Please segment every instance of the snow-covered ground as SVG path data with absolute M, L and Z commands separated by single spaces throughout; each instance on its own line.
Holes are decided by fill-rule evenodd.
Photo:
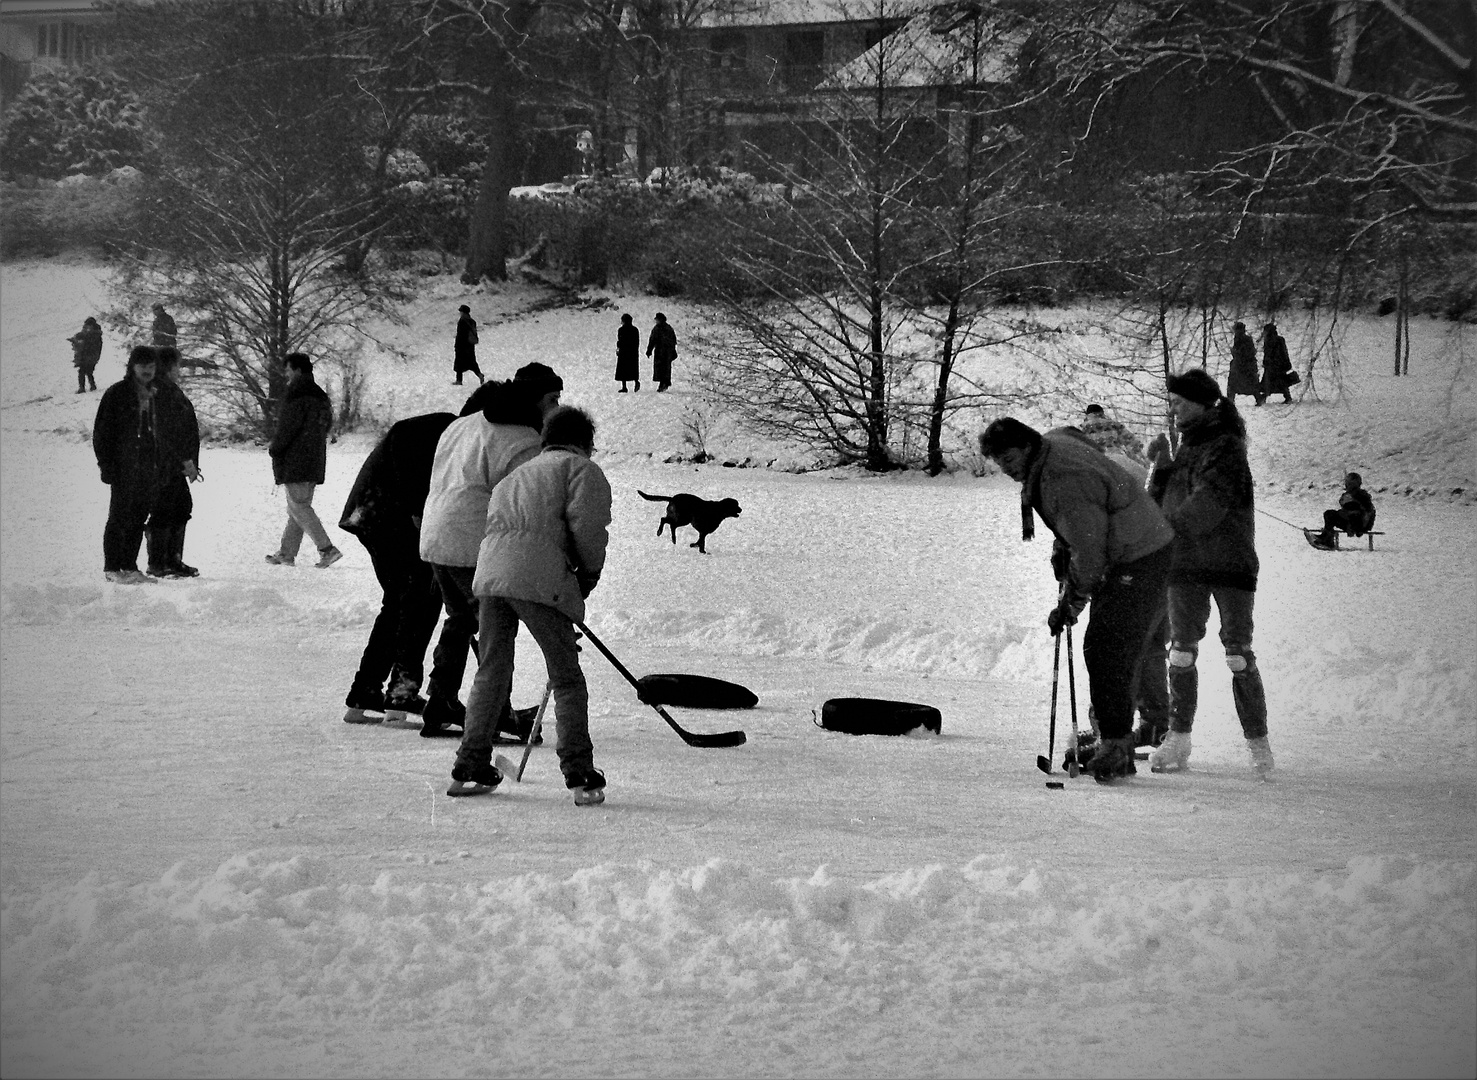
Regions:
M 371 402 L 385 419 L 459 405 L 466 388 L 450 386 L 449 331 L 463 299 L 483 322 L 482 367 L 496 377 L 539 359 L 565 376 L 566 401 L 591 408 L 616 499 L 610 560 L 588 622 L 635 672 L 699 672 L 744 682 L 762 701 L 749 713 L 673 712 L 690 729 L 747 731 L 739 749 L 687 748 L 592 649 L 586 651 L 597 759 L 611 783 L 602 808 L 572 806 L 548 746 L 535 751 L 523 782 L 471 801 L 444 797 L 454 745 L 404 728 L 343 725 L 340 706 L 378 603 L 368 557 L 344 535 L 345 560 L 326 571 L 265 565 L 285 515 L 262 448 L 208 447 L 185 555 L 202 577 L 132 589 L 103 583 L 99 555 L 107 499 L 85 438 L 98 396 L 75 394 L 67 337 L 106 301 L 97 266 L 56 261 L 0 267 L 0 1075 L 14 1076 L 1470 1076 L 1477 1072 L 1476 679 L 1472 329 L 1420 321 L 1408 378 L 1387 376 L 1389 321 L 1353 321 L 1340 396 L 1247 411 L 1262 510 L 1292 523 L 1317 524 L 1346 468 L 1362 471 L 1381 508 L 1378 548 L 1317 553 L 1287 524 L 1260 516 L 1257 651 L 1267 679 L 1276 782 L 1253 780 L 1211 637 L 1191 772 L 1047 790 L 1034 758 L 1045 751 L 1051 667 L 1049 545 L 1020 542 L 1017 488 L 1003 477 L 807 473 L 670 464 L 695 401 L 681 364 L 671 393 L 614 394 L 613 331 L 623 309 L 645 330 L 659 306 L 682 332 L 699 315 L 675 301 L 615 296 L 615 307 L 518 313 L 535 299 L 520 288 L 468 293 L 451 278 L 430 279 L 404 326 L 383 328 L 412 358 L 366 357 Z M 824 699 L 850 694 L 927 701 L 943 710 L 942 735 L 889 739 L 833 735 L 811 723 Z M 737 497 L 745 512 L 709 538 L 709 556 L 654 536 L 659 512 L 637 490 Z M 330 528 L 373 435 L 340 439 L 317 505 Z M 515 704 L 535 702 L 543 683 L 537 650 L 520 648 Z M 120 377 L 124 349 L 110 339 L 99 383 Z M 727 431 L 720 457 L 768 453 Z

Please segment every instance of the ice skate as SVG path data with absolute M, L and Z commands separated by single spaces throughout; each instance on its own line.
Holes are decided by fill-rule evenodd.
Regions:
M 449 797 L 464 797 L 492 792 L 502 781 L 503 775 L 491 762 L 475 763 L 463 762 L 459 760 L 454 766 L 452 772 L 452 783 L 446 792 Z
M 1099 741 L 1098 748 L 1087 768 L 1095 780 L 1101 783 L 1107 783 L 1119 778 L 1135 774 L 1133 737 L 1130 735 L 1118 738 L 1106 738 Z
M 580 806 L 597 805 L 604 802 L 606 781 L 602 771 L 593 768 L 566 775 L 566 786 L 571 791 L 575 805 Z
M 1157 773 L 1187 770 L 1191 749 L 1191 733 L 1171 730 L 1160 745 L 1150 754 L 1149 761 L 1151 771 Z

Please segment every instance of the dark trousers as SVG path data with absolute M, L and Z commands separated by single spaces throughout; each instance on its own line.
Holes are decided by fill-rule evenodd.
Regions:
M 138 555 L 146 523 L 156 501 L 159 488 L 156 478 L 148 473 L 123 476 L 111 484 L 109 512 L 103 535 L 104 571 L 138 570 Z
M 174 528 L 183 526 L 191 519 L 193 508 L 193 499 L 187 478 L 181 473 L 168 479 L 161 484 L 148 521 L 149 528 Z
M 1088 671 L 1090 698 L 1102 739 L 1127 737 L 1131 734 L 1139 674 L 1149 638 L 1164 612 L 1170 553 L 1167 547 L 1132 563 L 1116 567 L 1093 595 L 1087 629 L 1083 636 L 1082 654 Z
M 1231 587 L 1176 581 L 1169 587 L 1169 609 L 1172 639 L 1169 672 L 1171 729 L 1189 734 L 1198 704 L 1198 672 L 1196 666 L 1200 642 L 1205 636 L 1212 598 L 1216 604 L 1220 619 L 1220 637 L 1232 675 L 1232 696 L 1244 736 L 1249 739 L 1267 735 L 1267 709 L 1263 682 L 1251 647 L 1255 592 Z
M 92 368 L 84 367 L 79 366 L 77 370 L 78 382 L 78 392 L 84 392 L 97 389 Z
M 441 594 L 446 615 L 434 652 L 428 694 L 449 702 L 459 699 L 470 646 L 479 626 L 479 602 L 472 590 L 475 568 L 433 564 L 432 570 Z
M 1163 729 L 1169 726 L 1169 695 L 1167 666 L 1170 635 L 1166 599 L 1166 609 L 1149 633 L 1141 660 L 1136 701 L 1140 716 L 1144 723 Z
M 1331 537 L 1336 529 L 1353 536 L 1363 535 L 1364 513 L 1357 510 L 1351 511 L 1340 509 L 1332 509 L 1324 511 L 1324 531 Z
M 419 688 L 424 674 L 424 656 L 441 610 L 441 598 L 430 566 L 419 558 L 417 534 L 408 529 L 402 533 L 361 535 L 359 539 L 367 550 L 383 594 L 381 607 L 369 635 L 354 682 L 354 691 L 366 692 L 383 688 L 388 680 L 392 688 L 396 679 L 406 678 Z

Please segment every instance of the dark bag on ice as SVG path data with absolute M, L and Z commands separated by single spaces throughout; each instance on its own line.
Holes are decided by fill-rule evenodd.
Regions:
M 758 697 L 742 685 L 711 677 L 689 674 L 650 674 L 637 679 L 638 695 L 644 703 L 704 709 L 728 709 L 751 708 L 758 704 Z
M 851 697 L 826 700 L 822 707 L 819 720 L 815 721 L 823 729 L 853 734 L 904 735 L 920 727 L 935 733 L 941 732 L 941 714 L 938 709 L 921 704 L 880 699 Z

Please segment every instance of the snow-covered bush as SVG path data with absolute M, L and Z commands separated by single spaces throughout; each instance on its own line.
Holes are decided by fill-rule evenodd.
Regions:
M 0 132 L 0 156 L 6 176 L 30 175 L 55 179 L 78 173 L 99 175 L 124 165 L 142 165 L 148 156 L 149 140 L 142 103 L 117 76 L 103 70 L 83 69 L 41 72 L 27 83 L 6 113 Z

